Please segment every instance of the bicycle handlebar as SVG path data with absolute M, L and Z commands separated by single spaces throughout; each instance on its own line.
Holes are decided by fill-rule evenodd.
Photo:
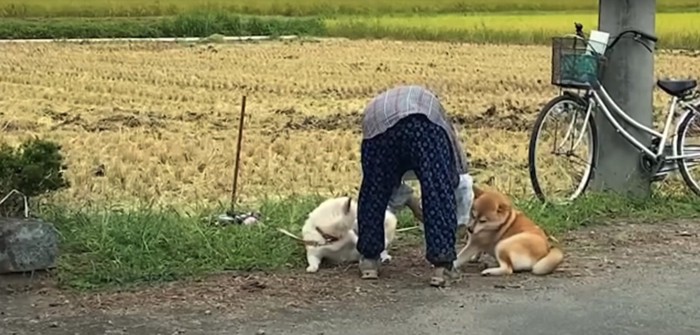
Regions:
M 647 40 L 655 43 L 658 42 L 658 38 L 656 36 L 634 29 L 629 29 L 623 31 L 614 37 L 612 43 L 609 44 L 608 49 L 612 49 L 616 43 L 620 40 L 623 35 L 631 33 L 635 35 L 635 39 L 641 37 Z M 576 34 L 577 35 L 583 38 L 585 38 L 583 31 L 583 26 L 581 23 L 575 22 Z M 648 50 L 650 48 L 645 44 L 643 44 Z
M 655 43 L 658 42 L 658 38 L 654 35 L 650 34 L 637 30 L 628 30 L 624 32 L 632 32 L 642 37 Z
M 654 35 L 650 34 L 634 29 L 627 29 L 629 30 L 625 30 L 617 35 L 614 39 L 612 44 L 614 44 L 619 38 L 625 34 L 632 33 L 653 42 L 658 42 L 658 38 Z M 583 26 L 581 23 L 575 22 L 576 34 L 583 37 Z
M 612 48 L 620 39 L 623 35 L 628 34 L 630 33 L 635 34 L 635 38 L 641 37 L 645 39 L 656 43 L 659 39 L 655 36 L 642 32 L 638 30 L 630 29 L 631 30 L 626 30 L 617 35 L 609 46 L 609 48 Z

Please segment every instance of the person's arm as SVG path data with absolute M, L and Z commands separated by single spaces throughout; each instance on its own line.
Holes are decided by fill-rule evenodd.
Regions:
M 455 164 L 457 171 L 460 175 L 468 173 L 468 161 L 466 153 L 463 149 L 459 136 L 459 128 L 448 115 L 447 111 L 441 102 L 438 101 L 438 106 L 437 110 L 448 136 L 454 156 Z
M 468 174 L 468 160 L 465 152 L 459 138 L 459 130 L 458 126 L 453 123 L 449 121 L 452 130 L 451 139 L 453 148 L 456 152 L 457 157 L 455 158 L 459 167 L 459 171 L 460 175 L 464 174 Z
M 423 223 L 423 214 L 421 206 L 421 202 L 419 198 L 418 198 L 412 194 L 406 203 L 406 204 L 412 212 L 415 219 L 419 221 L 419 225 Z
M 413 195 L 413 189 L 408 185 L 402 182 L 398 187 L 394 189 L 390 198 L 388 206 L 393 213 L 397 213 L 400 209 L 407 205 L 407 203 Z
M 420 199 L 414 195 L 414 191 L 409 185 L 404 182 L 402 182 L 393 192 L 389 202 L 389 210 L 396 214 L 399 210 L 405 206 L 409 207 L 412 212 L 415 219 L 419 221 L 421 225 L 423 221 L 423 217 Z

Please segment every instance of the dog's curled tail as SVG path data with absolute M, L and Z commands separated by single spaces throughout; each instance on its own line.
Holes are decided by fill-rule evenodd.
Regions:
M 558 248 L 553 247 L 546 256 L 541 259 L 534 265 L 532 269 L 532 273 L 536 275 L 544 275 L 552 273 L 561 263 L 564 257 L 562 250 Z

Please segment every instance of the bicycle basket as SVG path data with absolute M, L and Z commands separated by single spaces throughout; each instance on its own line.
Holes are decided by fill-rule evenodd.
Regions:
M 587 42 L 580 39 L 572 37 L 556 37 L 552 39 L 552 84 L 560 87 L 569 88 L 586 88 L 590 87 L 590 83 L 600 78 L 603 56 L 587 50 Z

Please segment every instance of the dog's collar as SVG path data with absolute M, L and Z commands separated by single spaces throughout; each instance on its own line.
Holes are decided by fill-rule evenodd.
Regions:
M 324 232 L 318 227 L 316 227 L 317 232 L 324 238 L 327 243 L 331 243 L 336 242 L 340 239 L 332 235 L 328 234 Z
M 339 241 L 339 238 L 336 237 L 332 235 L 328 234 L 324 232 L 318 227 L 315 227 L 316 231 L 324 238 L 324 243 L 320 243 L 316 241 L 312 241 L 302 240 L 305 245 L 317 246 L 321 246 L 321 245 L 333 243 Z
M 498 232 L 499 239 L 504 235 L 507 230 L 511 227 L 513 223 L 517 218 L 519 216 L 523 213 L 515 209 L 512 209 L 503 225 L 499 228 L 497 232 Z

